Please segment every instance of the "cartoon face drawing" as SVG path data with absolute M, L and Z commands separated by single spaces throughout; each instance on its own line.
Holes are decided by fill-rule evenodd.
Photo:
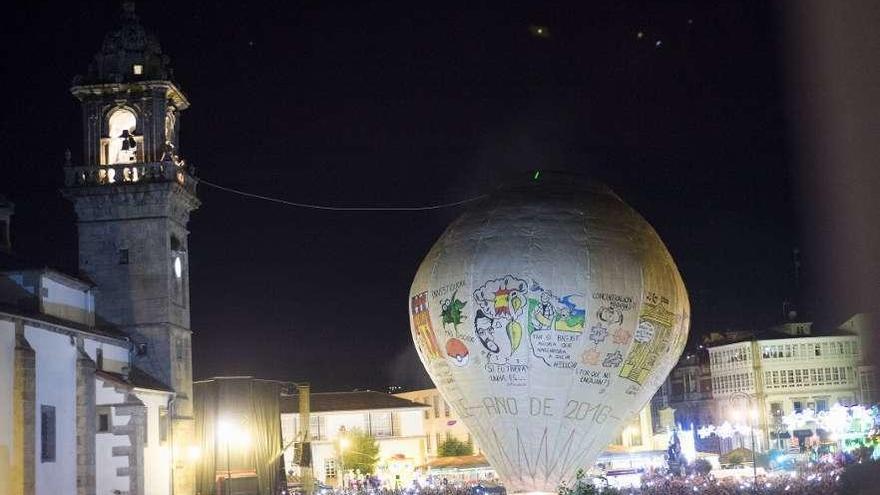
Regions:
M 623 321 L 623 313 L 619 310 L 613 307 L 609 306 L 602 306 L 597 312 L 597 316 L 599 320 L 607 324 L 615 324 L 620 325 Z
M 475 334 L 485 349 L 491 353 L 497 353 L 501 350 L 495 340 L 495 332 L 493 320 L 484 315 L 481 310 L 478 310 L 475 319 Z

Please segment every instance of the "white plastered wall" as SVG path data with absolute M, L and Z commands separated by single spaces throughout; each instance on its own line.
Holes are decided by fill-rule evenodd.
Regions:
M 125 492 L 129 491 L 129 476 L 117 476 L 117 468 L 128 467 L 128 458 L 124 456 L 112 456 L 113 447 L 131 446 L 128 436 L 120 435 L 115 435 L 111 432 L 97 432 L 96 437 L 96 494 L 111 494 L 116 491 Z M 96 378 L 96 402 L 97 406 L 122 404 L 125 400 L 125 394 L 116 391 L 112 382 L 106 382 L 100 378 Z M 111 425 L 120 426 L 128 424 L 130 416 L 117 416 L 115 406 L 111 410 Z
M 60 283 L 44 274 L 41 283 L 47 294 L 42 299 L 44 313 L 49 315 L 87 325 L 92 324 L 93 320 L 92 310 L 93 306 L 90 302 L 90 296 L 89 291 Z
M 61 493 L 69 493 L 76 485 L 76 410 L 75 405 L 76 383 L 76 362 L 77 352 L 75 343 L 70 336 L 32 327 L 25 325 L 25 336 L 35 351 L 36 355 L 35 454 L 35 495 L 57 495 Z M 44 405 L 54 406 L 56 418 L 55 431 L 55 462 L 43 462 L 41 458 L 41 408 Z
M 84 343 L 84 348 L 86 352 L 93 361 L 97 361 L 97 348 L 102 349 L 103 359 L 103 370 L 116 373 L 124 373 L 123 367 L 129 367 L 129 353 L 127 345 L 108 343 L 90 339 L 86 339 Z
M 170 423 L 168 437 L 165 442 L 160 442 L 159 413 L 160 407 L 168 407 L 169 393 L 136 390 L 135 394 L 147 407 L 147 437 L 144 455 L 144 469 L 145 473 L 144 486 L 145 494 L 166 495 L 170 493 L 171 451 Z

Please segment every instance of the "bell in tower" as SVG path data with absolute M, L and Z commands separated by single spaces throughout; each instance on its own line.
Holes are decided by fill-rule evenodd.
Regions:
M 77 217 L 80 271 L 98 284 L 94 311 L 100 324 L 112 326 L 126 333 L 132 341 L 133 365 L 173 390 L 176 396 L 170 407 L 172 452 L 186 453 L 193 444 L 191 341 L 188 272 L 188 224 L 190 213 L 201 205 L 196 193 L 197 181 L 192 167 L 180 158 L 178 135 L 181 114 L 190 104 L 174 80 L 168 57 L 162 53 L 158 40 L 141 25 L 132 2 L 124 2 L 118 26 L 107 34 L 84 75 L 75 77 L 70 93 L 82 104 L 83 150 L 80 164 L 69 158 L 65 166 L 65 196 L 73 203 Z M 194 494 L 194 465 L 181 458 L 175 458 L 168 479 L 173 480 L 175 494 Z

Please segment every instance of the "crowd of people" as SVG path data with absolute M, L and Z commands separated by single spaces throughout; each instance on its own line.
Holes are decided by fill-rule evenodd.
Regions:
M 751 495 L 755 494 L 768 495 L 831 495 L 840 494 L 842 467 L 829 464 L 822 464 L 806 470 L 754 477 L 716 479 L 712 474 L 704 475 L 691 474 L 685 477 L 675 477 L 657 474 L 643 477 L 641 488 L 636 488 L 608 491 L 622 495 L 690 495 L 697 493 L 708 495 Z
M 839 456 L 835 457 L 828 456 L 818 462 L 811 462 L 792 470 L 772 471 L 766 475 L 737 477 L 717 478 L 710 472 L 706 474 L 692 473 L 685 476 L 674 476 L 663 470 L 646 473 L 641 477 L 641 486 L 621 489 L 586 482 L 566 490 L 567 495 L 692 495 L 696 493 L 706 495 L 847 495 L 880 493 L 880 462 L 862 461 L 847 462 L 852 458 Z M 448 482 L 392 488 L 366 485 L 353 485 L 344 490 L 334 489 L 334 495 L 503 495 L 503 487 L 489 483 L 456 483 Z

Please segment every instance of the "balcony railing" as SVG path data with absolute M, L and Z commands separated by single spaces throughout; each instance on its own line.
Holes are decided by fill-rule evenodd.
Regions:
M 94 166 L 64 166 L 66 187 L 86 187 L 156 182 L 176 182 L 193 194 L 195 194 L 198 180 L 194 177 L 194 169 L 183 162 L 164 161 L 159 162 Z

